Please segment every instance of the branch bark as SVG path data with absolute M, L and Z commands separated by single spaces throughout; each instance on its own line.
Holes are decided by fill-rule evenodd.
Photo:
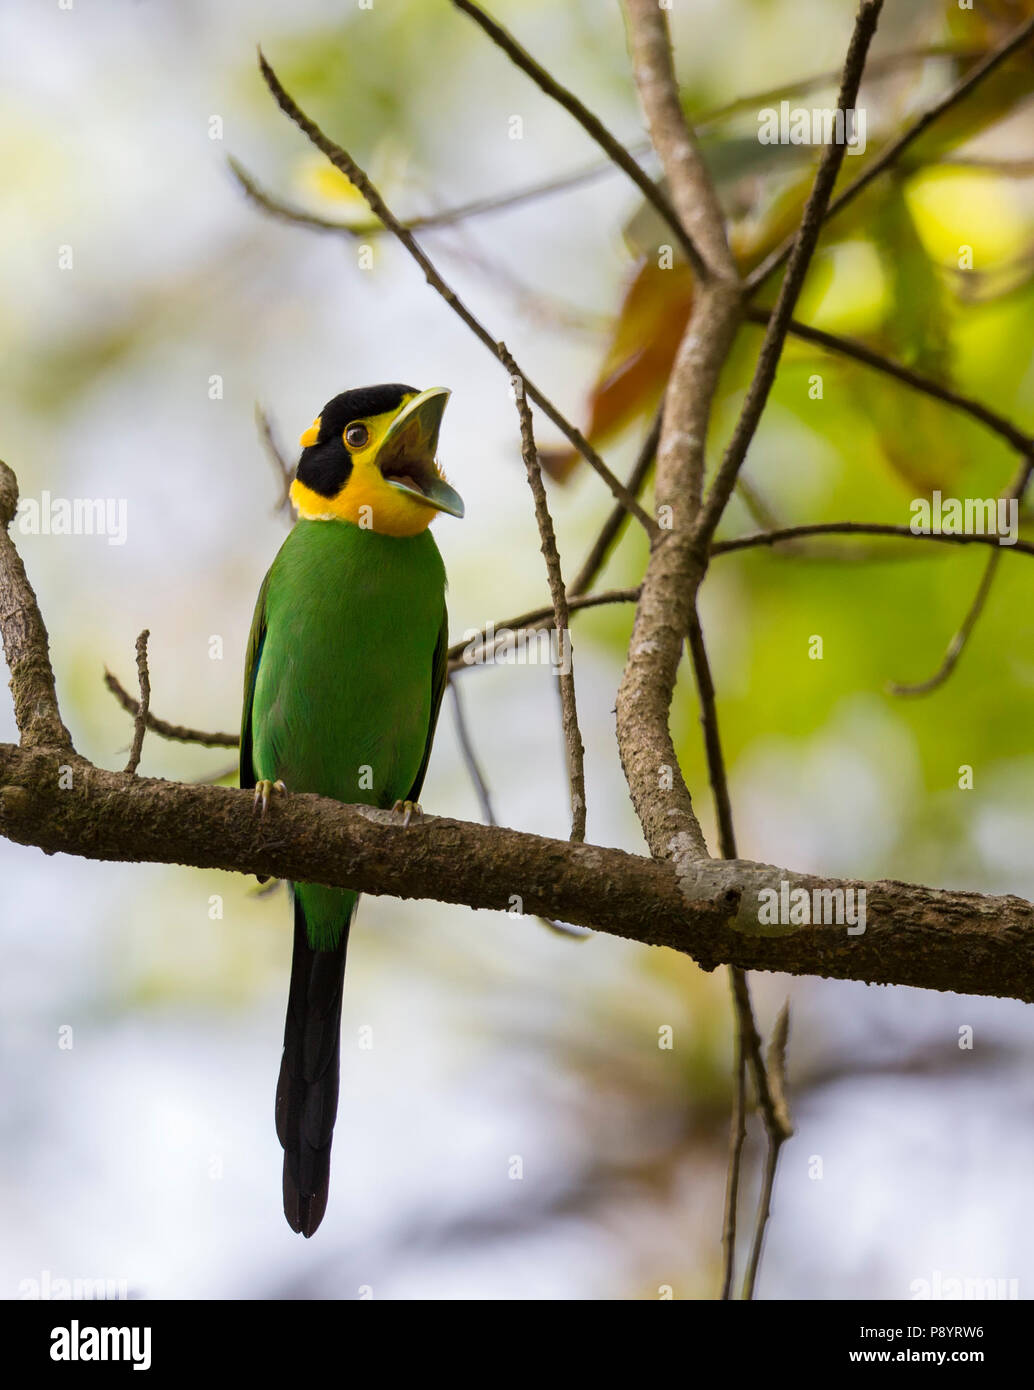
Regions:
M 515 895 L 525 915 L 541 915 L 689 954 L 707 971 L 725 963 L 753 969 L 1034 1000 L 1034 905 L 1016 897 L 997 897 L 884 881 L 833 880 L 745 860 L 708 860 L 682 867 L 617 850 L 427 815 L 405 827 L 392 813 L 301 794 L 279 800 L 263 822 L 254 816 L 252 792 L 134 777 L 97 768 L 67 749 L 0 745 L 0 833 L 18 843 L 97 860 L 169 863 L 335 886 L 408 899 L 427 898 L 477 908 L 511 911 Z M 787 881 L 810 892 L 850 887 L 866 889 L 866 931 L 853 937 L 839 926 L 761 926 L 757 919 L 758 893 Z
M 696 286 L 693 305 L 666 390 L 656 467 L 656 503 L 666 528 L 654 541 L 636 610 L 634 627 L 616 706 L 619 751 L 632 800 L 651 852 L 658 858 L 705 859 L 708 851 L 674 750 L 668 715 L 698 585 L 706 569 L 706 554 L 694 544 L 691 528 L 702 492 L 707 429 L 719 374 L 740 322 L 740 284 L 726 240 L 721 206 L 679 103 L 665 14 L 653 0 L 626 0 L 635 79 L 652 138 L 669 183 L 673 205 L 704 256 L 709 273 Z
M 53 673 L 49 658 L 49 638 L 32 589 L 19 554 L 8 532 L 18 507 L 18 485 L 14 472 L 0 461 L 0 623 L 6 660 L 11 673 L 10 685 L 14 701 L 15 718 L 23 747 L 51 745 L 72 749 L 71 738 L 60 716 Z

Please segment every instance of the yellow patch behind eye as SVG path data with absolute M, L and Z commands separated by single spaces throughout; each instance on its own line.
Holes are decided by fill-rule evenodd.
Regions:
M 321 417 L 317 417 L 311 426 L 302 433 L 299 439 L 300 446 L 304 448 L 317 444 L 321 422 Z

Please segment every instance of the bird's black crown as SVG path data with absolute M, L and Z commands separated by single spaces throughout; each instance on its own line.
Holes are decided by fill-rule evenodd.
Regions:
M 406 396 L 416 394 L 416 389 L 398 382 L 351 389 L 338 395 L 326 404 L 320 415 L 320 428 L 316 443 L 303 449 L 297 469 L 297 477 L 306 486 L 321 496 L 332 498 L 338 495 L 347 483 L 352 467 L 351 457 L 343 442 L 343 431 L 350 422 L 398 409 Z

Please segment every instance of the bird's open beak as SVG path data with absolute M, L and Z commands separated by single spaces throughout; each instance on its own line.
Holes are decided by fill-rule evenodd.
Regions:
M 443 412 L 451 393 L 447 388 L 429 388 L 413 398 L 399 413 L 388 428 L 377 454 L 376 462 L 386 482 L 437 510 L 460 518 L 464 517 L 464 504 L 460 496 L 442 477 L 435 460 Z

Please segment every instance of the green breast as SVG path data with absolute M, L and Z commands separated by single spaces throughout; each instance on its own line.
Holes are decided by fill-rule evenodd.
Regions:
M 429 531 L 408 539 L 387 536 L 340 521 L 301 521 L 296 524 L 272 565 L 265 595 L 265 635 L 260 652 L 252 705 L 252 755 L 256 777 L 283 780 L 289 792 L 314 792 L 344 801 L 386 806 L 408 795 L 424 757 L 435 701 L 432 685 L 433 656 L 445 615 L 445 574 L 441 557 Z

